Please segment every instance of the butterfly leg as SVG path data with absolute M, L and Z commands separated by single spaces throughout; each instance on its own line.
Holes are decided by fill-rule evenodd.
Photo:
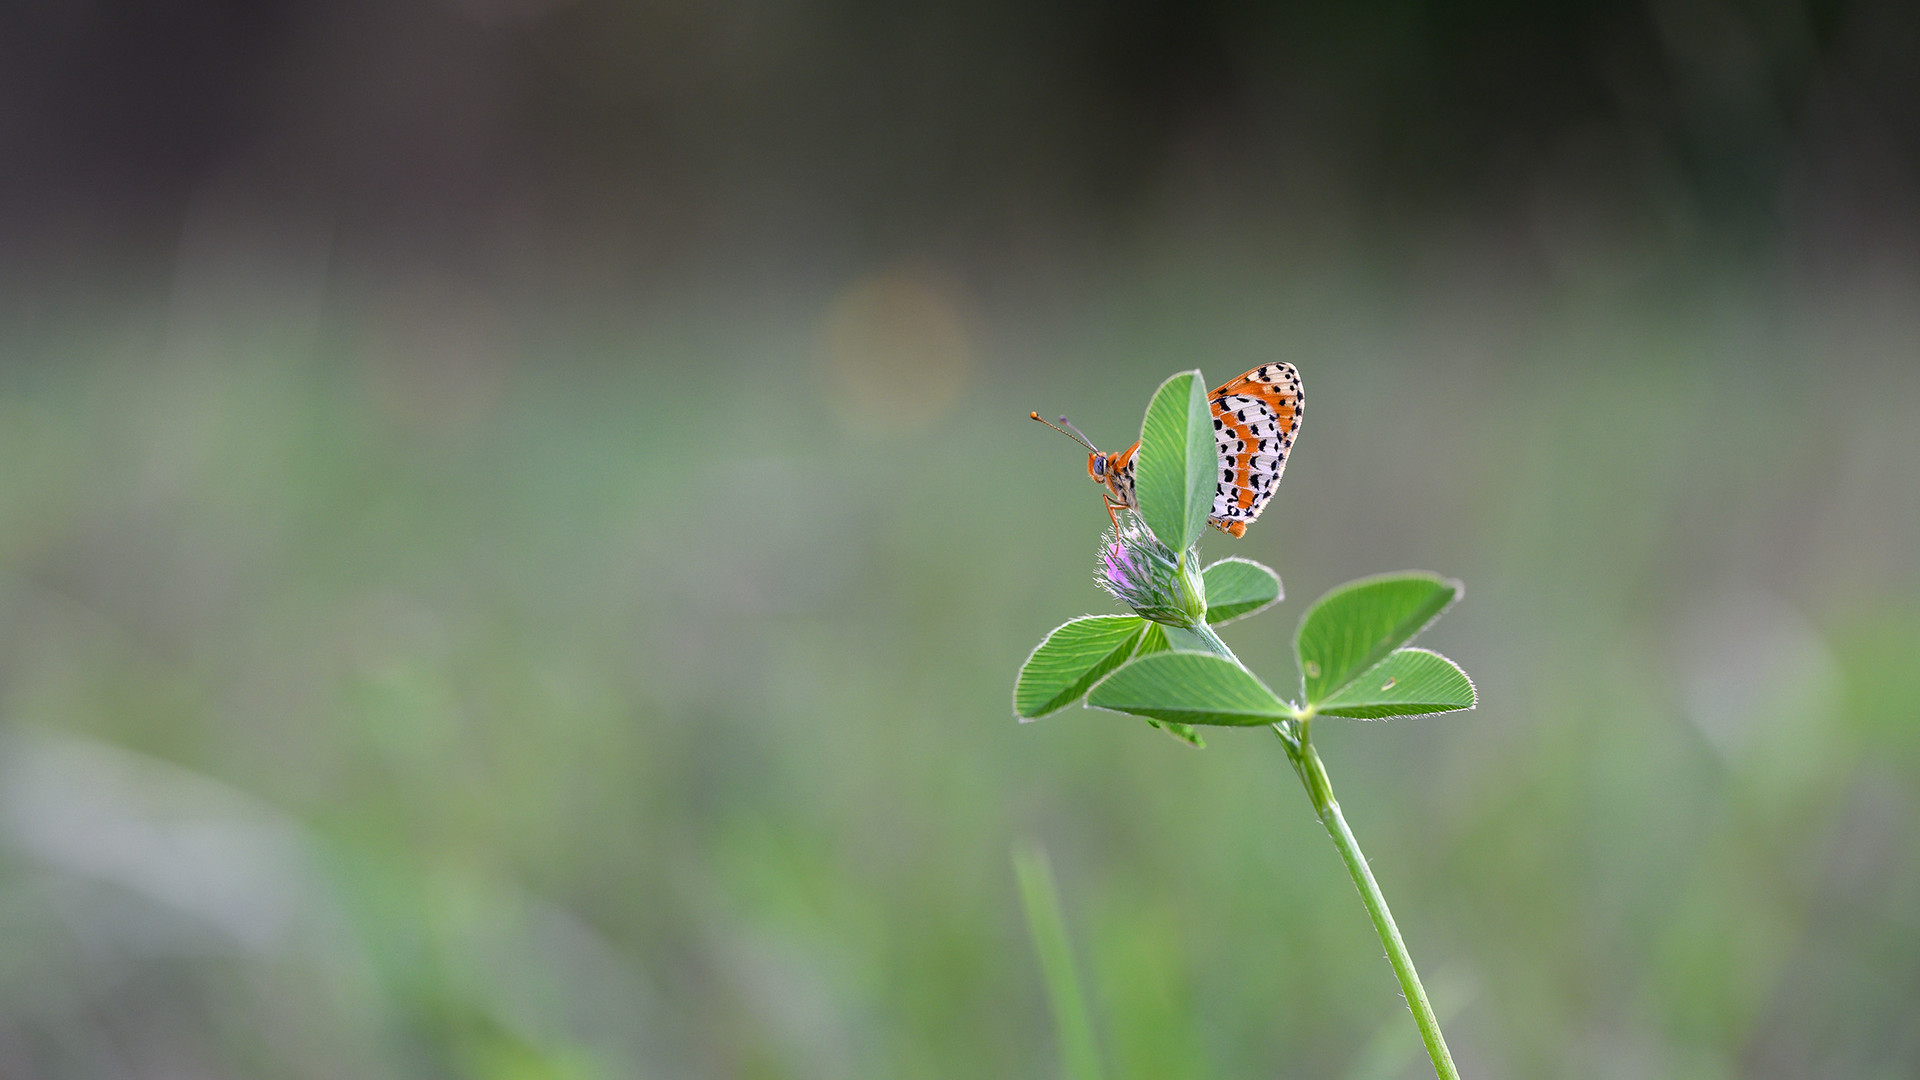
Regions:
M 1117 503 L 1109 497 L 1103 496 L 1103 500 L 1117 539 L 1119 535 L 1119 530 L 1115 510 L 1126 508 L 1124 503 Z

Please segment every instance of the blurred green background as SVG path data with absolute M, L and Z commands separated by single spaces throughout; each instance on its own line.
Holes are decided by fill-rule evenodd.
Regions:
M 1428 1070 L 1355 892 L 1270 736 L 1223 730 L 1197 753 L 1131 719 L 1079 710 L 1023 727 L 1009 715 L 1015 667 L 1052 625 L 1108 606 L 1091 581 L 1101 505 L 1076 449 L 1024 415 L 1066 411 L 1108 450 L 1125 445 L 1160 378 L 1196 365 L 1217 382 L 1268 359 L 1296 363 L 1313 406 L 1283 487 L 1246 539 L 1202 542 L 1277 567 L 1291 598 L 1225 636 L 1274 685 L 1291 684 L 1290 631 L 1305 601 L 1351 576 L 1420 567 L 1463 577 L 1467 598 L 1425 638 L 1476 676 L 1481 708 L 1434 722 L 1324 723 L 1316 739 L 1436 1000 L 1464 1074 L 1476 1077 L 1914 1077 L 1920 1063 L 1920 17 L 1898 2 L 1180 5 L 549 0 L 21 5 L 0 25 L 0 1074 L 9 1077 L 1025 1077 L 1057 1074 L 1053 1030 L 1008 857 L 1024 836 L 1050 851 L 1110 1076 L 1415 1078 Z

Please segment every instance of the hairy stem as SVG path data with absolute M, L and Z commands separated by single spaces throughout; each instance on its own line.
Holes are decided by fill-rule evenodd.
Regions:
M 1311 707 L 1300 716 L 1274 724 L 1273 729 L 1282 742 L 1316 812 L 1343 859 L 1367 909 L 1388 956 L 1439 1080 L 1458 1080 L 1458 1075 L 1435 1015 L 1383 894 L 1335 798 L 1324 765 L 1310 742 Z M 1239 664 L 1238 658 L 1205 622 L 1190 629 L 1166 626 L 1162 627 L 1172 647 L 1209 651 Z
M 1209 652 L 1239 664 L 1238 658 L 1207 623 L 1202 622 L 1191 628 L 1185 628 L 1163 623 L 1161 628 L 1170 646 L 1176 649 Z
M 1370 915 L 1440 1080 L 1458 1080 L 1458 1074 L 1435 1016 L 1407 948 L 1367 862 L 1332 793 L 1330 782 L 1319 756 L 1307 738 L 1304 723 L 1290 731 L 1282 729 L 1283 725 L 1274 725 L 1318 815 L 1340 853 Z

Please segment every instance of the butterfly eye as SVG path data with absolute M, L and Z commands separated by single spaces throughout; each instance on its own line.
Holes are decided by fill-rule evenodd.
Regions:
M 1093 463 L 1093 471 L 1096 478 L 1103 478 L 1106 472 L 1106 459 L 1104 455 L 1099 455 L 1094 458 Z

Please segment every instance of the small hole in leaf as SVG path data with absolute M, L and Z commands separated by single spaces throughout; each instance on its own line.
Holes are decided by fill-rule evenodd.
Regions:
M 1390 676 L 1382 686 L 1381 689 L 1383 691 L 1391 689 L 1397 682 L 1397 677 Z
M 1316 678 L 1320 676 L 1321 672 L 1320 666 L 1314 661 L 1309 660 L 1305 664 L 1305 673 L 1310 678 Z

